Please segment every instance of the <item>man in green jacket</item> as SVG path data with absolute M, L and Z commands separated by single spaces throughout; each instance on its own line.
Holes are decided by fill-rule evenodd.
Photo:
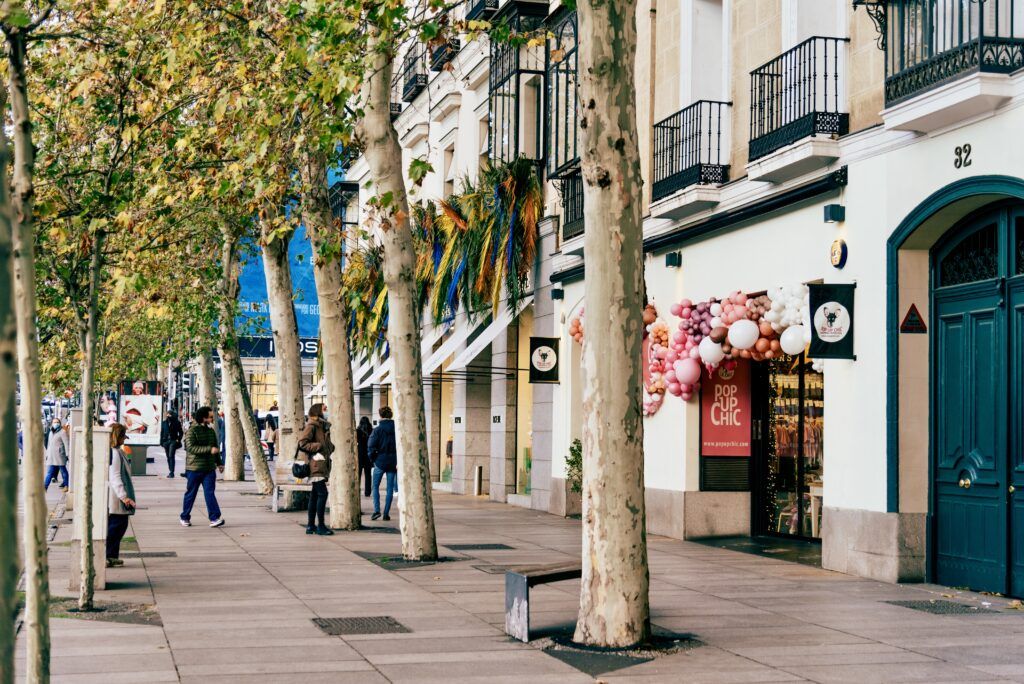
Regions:
M 223 472 L 224 468 L 215 430 L 211 427 L 214 417 L 211 407 L 203 406 L 195 411 L 193 424 L 184 437 L 184 444 L 186 452 L 186 472 L 187 484 L 180 521 L 182 527 L 190 527 L 191 511 L 201 484 L 203 490 L 211 528 L 219 527 L 225 524 L 215 493 L 217 471 Z

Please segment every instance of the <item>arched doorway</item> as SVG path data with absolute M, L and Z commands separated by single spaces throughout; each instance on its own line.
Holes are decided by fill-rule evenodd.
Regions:
M 933 516 L 932 555 L 935 580 L 940 583 L 1020 596 L 1024 593 L 1024 361 L 1024 202 L 1016 200 L 987 206 L 965 217 L 936 242 L 931 252 L 931 502 Z

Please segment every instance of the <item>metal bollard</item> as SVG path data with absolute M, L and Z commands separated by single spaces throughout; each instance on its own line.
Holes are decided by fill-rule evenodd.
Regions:
M 473 496 L 482 496 L 482 483 L 483 467 L 479 465 L 475 467 L 474 477 Z

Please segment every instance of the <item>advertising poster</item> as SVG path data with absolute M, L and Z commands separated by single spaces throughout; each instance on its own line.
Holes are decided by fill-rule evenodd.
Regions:
M 162 386 L 161 382 L 136 380 L 137 381 L 121 381 L 120 386 L 119 421 L 127 428 L 127 444 L 159 445 L 160 427 L 162 416 Z
M 724 364 L 717 366 L 710 379 L 701 382 L 701 428 L 702 456 L 750 457 L 752 452 L 751 447 L 752 431 L 751 370 L 749 361 L 739 361 L 733 370 L 728 370 Z
M 812 336 L 809 347 L 809 357 L 816 359 L 855 359 L 854 348 L 854 304 L 855 284 L 809 284 L 809 304 L 812 326 Z
M 529 382 L 535 384 L 554 384 L 559 382 L 559 366 L 558 361 L 559 339 L 551 337 L 530 337 L 530 357 Z

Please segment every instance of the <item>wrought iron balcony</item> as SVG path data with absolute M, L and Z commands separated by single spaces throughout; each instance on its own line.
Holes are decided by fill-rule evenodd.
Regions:
M 579 169 L 565 176 L 559 181 L 562 201 L 562 217 L 561 238 L 563 242 L 584 234 L 583 191 L 582 173 Z
M 353 200 L 358 198 L 359 184 L 351 181 L 337 181 L 328 189 L 328 197 L 333 217 L 343 229 L 349 230 L 358 226 L 358 206 L 350 208 Z
M 427 78 L 424 67 L 423 53 L 420 46 L 413 46 L 403 59 L 402 80 L 402 101 L 409 103 L 413 102 L 416 98 L 427 86 Z
M 453 38 L 441 44 L 434 46 L 431 50 L 431 57 L 430 66 L 432 71 L 437 72 L 441 72 L 448 63 L 453 60 L 460 50 L 461 45 L 459 39 Z
M 846 134 L 849 130 L 849 114 L 842 111 L 845 105 L 846 38 L 813 37 L 751 72 L 750 148 L 749 159 L 753 161 L 802 139 L 818 135 L 835 136 Z
M 890 0 L 887 4 L 887 40 L 885 98 L 888 106 L 970 73 L 982 72 L 1007 74 L 1024 67 L 1024 0 Z
M 724 163 L 727 159 L 727 146 L 723 144 L 723 134 L 729 130 L 728 114 L 731 103 L 701 100 L 654 125 L 653 182 L 653 199 L 658 200 L 689 186 L 700 184 L 704 185 L 725 183 L 728 179 L 728 164 Z
M 484 20 L 488 19 L 497 11 L 499 4 L 499 0 L 472 0 L 468 6 L 465 17 L 466 21 L 473 20 Z

